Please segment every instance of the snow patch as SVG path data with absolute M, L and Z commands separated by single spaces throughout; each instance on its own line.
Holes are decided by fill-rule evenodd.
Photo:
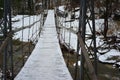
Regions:
M 116 61 L 116 59 L 112 60 L 113 59 L 109 60 L 109 59 L 115 56 L 116 56 L 120 57 L 120 52 L 114 49 L 111 49 L 109 52 L 100 56 L 99 55 L 99 59 L 98 57 L 99 61 L 106 63 L 115 63 Z

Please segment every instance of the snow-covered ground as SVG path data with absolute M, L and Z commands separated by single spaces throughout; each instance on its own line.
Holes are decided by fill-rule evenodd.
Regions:
M 18 28 L 27 27 L 26 29 L 21 30 L 15 33 L 14 37 L 13 37 L 14 39 L 20 39 L 21 41 L 28 41 L 29 38 L 31 41 L 35 40 L 36 41 L 39 38 L 39 36 L 36 37 L 36 35 L 38 35 L 39 32 L 40 31 L 40 27 L 41 27 L 42 21 L 39 21 L 42 20 L 41 15 L 33 15 L 33 16 L 29 16 L 29 15 L 18 15 L 12 18 L 12 20 L 13 22 L 12 22 L 13 30 L 19 29 Z M 27 27 L 28 26 L 34 24 L 33 26 L 30 27 Z M 35 25 L 34 22 L 36 22 Z M 38 21 L 37 23 L 36 21 Z M 24 36 L 22 37 L 22 36 Z M 36 39 L 36 40 L 35 39 Z
M 24 20 L 24 25 L 23 22 L 23 16 L 21 15 L 17 15 L 16 17 L 12 18 L 12 21 L 16 21 L 18 22 L 14 22 L 12 26 L 13 26 L 13 29 L 19 28 L 23 26 L 23 25 L 26 26 L 30 24 L 33 24 L 35 21 L 40 19 L 41 17 L 41 15 L 33 16 L 29 17 L 28 15 L 24 15 L 25 19 Z M 18 37 L 21 41 L 22 39 L 22 33 L 24 34 L 23 37 L 23 41 L 28 41 L 28 38 L 32 37 L 31 40 L 34 40 L 35 37 L 36 39 L 35 35 L 33 36 L 34 33 L 38 31 L 39 31 L 41 23 L 40 22 L 36 22 L 38 23 L 33 26 L 34 27 L 24 29 L 23 31 L 20 31 L 16 33 L 15 34 L 14 38 L 17 39 Z M 74 49 L 75 49 L 76 52 L 77 48 L 77 35 L 71 32 L 70 30 L 62 29 L 61 32 L 62 32 L 61 37 L 63 40 L 64 41 L 69 44 L 70 42 L 70 46 Z M 75 20 L 71 22 L 66 22 L 69 21 L 71 17 L 70 14 L 73 14 L 69 12 L 68 15 L 69 16 L 65 19 L 66 18 L 59 18 L 60 22 L 59 23 L 60 27 L 63 27 L 70 28 L 77 32 L 78 28 L 79 22 L 78 20 Z M 101 54 L 97 53 L 99 55 L 98 57 L 99 61 L 107 63 L 113 63 L 113 60 L 109 60 L 107 59 L 113 56 L 119 56 L 120 58 L 120 52 L 118 50 L 114 49 L 111 50 L 105 54 Z M 96 31 L 98 32 L 102 31 L 104 22 L 104 19 L 96 19 L 95 21 Z M 97 47 L 104 43 L 104 41 L 100 38 L 101 36 L 96 35 L 96 45 Z M 120 33 L 120 32 L 118 32 L 116 27 L 109 27 L 113 29 L 110 29 L 114 31 L 113 32 L 109 34 L 111 35 L 115 35 L 120 36 L 116 34 L 119 33 Z M 109 19 L 110 21 L 109 20 L 109 25 L 112 26 L 116 25 L 113 21 Z M 87 29 L 86 27 L 87 34 L 91 34 L 90 28 L 88 27 L 88 23 L 87 25 Z M 65 8 L 64 6 L 60 6 L 59 9 L 62 11 L 66 11 L 64 10 Z M 75 16 L 76 18 L 79 17 L 79 11 L 77 11 L 76 13 L 75 11 Z M 91 40 L 87 40 L 86 43 L 88 45 L 90 44 Z M 120 43 L 116 44 L 119 46 L 120 46 Z M 99 50 L 99 51 L 104 52 L 103 50 Z M 90 23 L 91 25 L 91 21 L 89 21 Z M 72 35 L 71 36 L 71 37 L 68 36 Z M 28 35 L 29 33 L 29 37 Z
M 116 59 L 112 59 L 112 57 L 118 57 L 120 58 L 120 52 L 114 49 L 111 49 L 110 51 L 103 55 L 101 55 L 100 54 L 99 59 L 101 62 L 112 63 L 116 63 L 117 61 L 117 59 L 115 58 Z M 111 58 L 111 59 L 110 60 L 110 58 Z
M 77 37 L 75 33 L 73 33 L 69 30 L 64 29 L 64 27 L 71 28 L 75 31 L 77 32 L 78 28 L 79 22 L 78 20 L 75 20 L 71 22 L 64 22 L 66 21 L 70 21 L 71 17 L 71 12 L 68 12 L 68 17 L 66 18 L 59 17 L 60 22 L 59 23 L 60 27 L 62 28 L 61 31 L 61 39 L 63 39 L 63 41 L 66 41 L 64 42 L 69 44 L 70 42 L 70 46 L 74 49 L 76 50 L 74 51 L 78 50 L 76 49 L 77 47 Z M 120 59 L 119 61 L 110 59 L 111 58 L 115 56 L 118 56 L 116 57 L 120 58 L 120 51 L 115 49 L 111 49 L 109 52 L 107 48 L 108 53 L 107 51 L 106 54 L 101 54 L 97 53 L 98 57 L 98 60 L 104 63 L 116 63 L 120 65 L 119 62 L 120 64 Z M 116 24 L 113 20 L 109 19 L 109 28 L 107 36 L 108 35 L 115 35 L 119 36 L 119 34 L 118 34 L 120 31 L 118 30 L 117 29 L 118 26 Z M 95 19 L 95 23 L 96 31 L 100 33 L 102 30 L 103 32 L 104 19 Z M 96 45 L 97 47 L 101 46 L 104 42 L 101 38 L 101 36 L 97 35 L 96 36 Z M 87 34 L 91 34 L 91 31 L 87 22 L 86 26 L 86 30 Z M 64 6 L 60 6 L 60 8 L 58 8 L 62 11 L 66 11 L 64 9 Z M 86 44 L 89 45 L 90 45 L 91 40 L 89 39 L 90 40 L 86 40 Z M 75 17 L 77 18 L 79 15 L 79 11 L 77 12 L 75 12 Z M 103 51 L 102 49 L 101 51 L 99 50 L 101 52 L 105 52 L 105 50 Z M 90 25 L 92 24 L 91 20 L 90 22 L 89 20 Z M 118 43 L 118 46 L 120 46 L 120 43 Z M 112 31 L 112 32 L 110 31 L 111 29 Z

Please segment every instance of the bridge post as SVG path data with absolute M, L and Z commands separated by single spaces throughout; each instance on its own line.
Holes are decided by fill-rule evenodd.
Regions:
M 8 76 L 10 80 L 13 80 L 13 61 L 12 46 L 12 35 L 11 37 L 12 33 L 11 18 L 11 0 L 4 0 L 4 8 L 3 23 L 3 39 L 4 39 L 3 43 L 6 43 L 4 44 L 3 44 L 0 46 L 4 45 L 5 46 L 3 52 L 3 67 L 2 72 L 3 70 L 3 75 L 2 79 L 5 80 L 9 79 L 8 78 Z M 8 39 L 7 42 L 4 41 L 7 39 Z M 7 65 L 10 64 L 10 66 Z M 0 53 L 2 53 L 1 51 Z M 8 61 L 9 60 L 11 61 Z
M 94 7 L 94 0 L 80 0 L 80 10 L 79 25 L 79 33 L 81 33 L 81 36 L 84 43 L 87 49 L 88 55 L 93 56 L 91 57 L 95 60 L 92 62 L 94 65 L 95 72 L 97 75 L 97 62 L 96 47 L 96 43 L 95 28 L 95 22 Z M 80 52 L 82 52 L 81 55 L 81 60 L 80 75 L 80 80 L 85 80 L 86 78 L 84 77 L 88 77 L 89 80 L 90 76 L 88 72 L 86 72 L 86 69 L 91 66 L 87 66 L 86 63 L 85 56 L 83 50 Z M 86 42 L 88 38 L 91 39 L 90 45 L 86 44 Z M 87 34 L 87 29 L 90 28 L 91 32 L 92 33 Z M 88 11 L 90 15 L 87 15 Z M 86 74 L 89 76 L 84 75 Z M 87 25 L 88 23 L 88 27 Z
M 3 34 L 4 40 L 7 36 L 7 13 L 8 9 L 7 11 L 7 5 L 8 1 L 6 0 L 4 0 L 4 17 L 3 15 L 4 19 L 4 25 Z M 6 80 L 7 78 L 7 74 L 6 76 L 7 70 L 7 48 L 6 46 L 3 54 L 3 79 Z
M 10 48 L 9 52 L 10 56 L 10 78 L 11 76 L 10 80 L 14 80 L 14 72 L 13 67 L 14 69 L 13 65 L 14 67 L 13 62 L 13 47 L 12 36 L 11 36 L 13 34 L 12 27 L 12 22 L 11 18 L 12 20 L 11 15 L 11 10 L 12 0 L 7 1 L 9 2 L 8 9 L 9 20 L 9 24 L 8 24 L 11 35 L 10 35 L 10 43 L 9 41 Z

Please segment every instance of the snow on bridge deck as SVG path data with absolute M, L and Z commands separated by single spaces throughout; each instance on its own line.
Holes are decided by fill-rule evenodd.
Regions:
M 36 46 L 31 55 L 28 59 L 24 66 L 19 73 L 15 78 L 15 80 L 72 80 L 72 78 L 67 68 L 63 58 L 59 43 L 57 36 L 56 28 L 55 26 L 54 11 L 49 9 L 48 14 L 43 30 L 40 38 L 39 39 L 38 44 L 37 42 Z

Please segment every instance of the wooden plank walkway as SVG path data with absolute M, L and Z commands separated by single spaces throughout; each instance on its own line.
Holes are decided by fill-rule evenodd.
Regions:
M 54 12 L 53 10 L 49 10 L 48 13 L 48 15 L 42 32 L 38 42 L 36 45 L 36 46 L 31 55 L 28 59 L 24 66 L 17 76 L 16 75 L 15 80 L 73 80 L 67 68 L 63 58 L 59 43 L 55 25 Z

